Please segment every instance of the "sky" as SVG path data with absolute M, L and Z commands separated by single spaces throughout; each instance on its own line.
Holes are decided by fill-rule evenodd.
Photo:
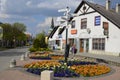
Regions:
M 75 10 L 78 6 L 80 4 L 81 0 L 0 0 L 0 22 L 4 23 L 8 23 L 12 24 L 16 22 L 23 23 L 27 26 L 27 32 L 30 33 L 35 36 L 37 34 L 43 31 L 45 31 L 47 33 L 50 28 L 51 22 L 51 20 L 53 17 L 56 25 L 56 17 L 63 16 L 63 13 L 58 12 L 59 9 L 62 9 L 67 7 L 67 6 L 71 8 L 71 13 L 75 11 Z M 89 1 L 97 4 L 104 5 L 106 0 L 87 0 Z M 114 8 L 115 8 L 116 3 L 120 3 L 120 0 L 111 0 L 111 7 Z

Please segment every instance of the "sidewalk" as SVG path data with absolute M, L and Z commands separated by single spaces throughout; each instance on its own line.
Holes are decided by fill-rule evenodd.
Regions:
M 119 56 L 115 56 L 107 55 L 99 54 L 85 53 L 78 53 L 74 56 L 81 56 L 93 58 L 103 60 L 109 63 L 110 64 L 117 66 L 119 66 L 120 68 L 120 57 Z M 60 54 L 64 54 L 66 52 L 63 51 L 55 50 L 56 51 L 53 53 L 57 54 L 55 53 Z M 73 54 L 70 53 L 69 55 L 71 56 Z
M 94 54 L 88 53 L 77 53 L 76 56 L 80 56 L 89 57 L 93 58 L 100 59 L 104 60 L 110 64 L 117 65 L 115 66 L 120 66 L 120 57 L 117 56 L 105 55 L 100 54 L 102 55 L 98 54 Z

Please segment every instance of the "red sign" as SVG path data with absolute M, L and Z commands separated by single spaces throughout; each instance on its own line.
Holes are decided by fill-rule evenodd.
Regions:
M 71 34 L 77 34 L 77 30 L 75 29 L 76 30 L 71 30 Z

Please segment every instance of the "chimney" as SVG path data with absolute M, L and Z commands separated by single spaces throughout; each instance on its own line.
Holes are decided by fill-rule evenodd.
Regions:
M 106 10 L 110 10 L 111 1 L 110 0 L 106 0 Z
M 120 13 L 120 4 L 116 4 L 116 13 Z

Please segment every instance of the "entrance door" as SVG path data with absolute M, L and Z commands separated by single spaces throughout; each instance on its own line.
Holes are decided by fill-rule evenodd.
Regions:
M 80 52 L 83 52 L 84 50 L 84 40 L 82 39 L 80 39 Z
M 88 52 L 89 48 L 89 39 L 80 39 L 80 52 Z

